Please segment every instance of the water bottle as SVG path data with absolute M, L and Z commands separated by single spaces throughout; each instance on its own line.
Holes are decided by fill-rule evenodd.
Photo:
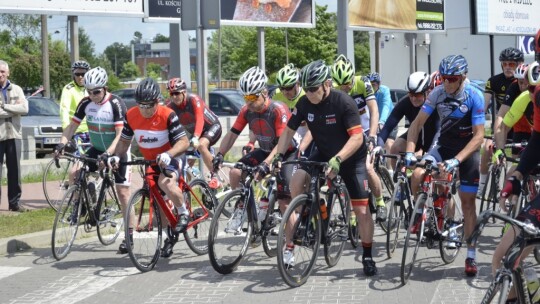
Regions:
M 434 200 L 434 207 L 435 215 L 437 216 L 437 220 L 438 230 L 442 230 L 444 223 L 444 215 L 443 210 L 445 206 L 446 200 L 444 196 L 440 196 Z
M 395 191 L 396 191 L 396 196 L 395 194 L 394 202 L 399 203 L 401 200 L 401 190 L 399 186 Z
M 258 218 L 259 222 L 263 222 L 265 220 L 268 209 L 269 199 L 265 197 L 261 198 L 260 200 L 258 214 Z
M 327 211 L 326 199 L 322 198 L 320 200 L 320 206 L 321 216 L 323 220 L 326 220 L 328 216 Z
M 532 303 L 537 303 L 540 299 L 540 289 L 539 291 L 540 283 L 537 274 L 533 267 L 529 267 L 524 269 L 524 272 L 527 283 L 527 285 Z

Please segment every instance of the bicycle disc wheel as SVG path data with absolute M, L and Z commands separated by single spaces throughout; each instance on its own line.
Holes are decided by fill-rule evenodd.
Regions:
M 214 269 L 221 274 L 228 274 L 232 272 L 237 268 L 247 251 L 249 241 L 252 231 L 252 227 L 247 218 L 247 203 L 243 203 L 242 190 L 234 190 L 226 196 L 221 204 L 217 208 L 211 222 L 208 240 L 209 259 Z M 227 206 L 236 206 L 231 216 L 227 216 L 225 213 Z
M 79 190 L 79 186 L 71 186 L 66 192 L 61 202 L 59 203 L 54 222 L 53 227 L 51 245 L 53 255 L 57 261 L 66 257 L 68 253 L 69 253 L 77 234 L 80 215 L 81 211 L 80 204 L 74 204 L 74 197 Z
M 269 199 L 268 210 L 264 223 L 262 235 L 262 242 L 263 248 L 265 252 L 268 257 L 275 257 L 277 254 L 277 248 L 279 233 L 279 227 L 281 222 L 282 216 L 279 206 L 276 199 L 275 195 L 271 195 Z
M 439 249 L 442 260 L 447 264 L 452 263 L 456 258 L 459 253 L 463 241 L 464 233 L 464 224 L 463 215 L 460 207 L 461 203 L 459 200 L 459 196 L 450 194 L 450 198 L 453 202 L 455 207 L 454 215 L 453 217 L 445 216 L 445 229 L 448 230 L 450 223 L 455 223 L 459 225 L 455 232 L 458 237 L 460 241 L 458 245 L 456 242 L 448 242 L 447 238 L 450 233 L 446 233 L 447 237 L 439 239 Z M 444 210 L 445 214 L 447 213 L 447 210 Z M 452 243 L 455 244 L 448 245 Z
M 390 175 L 387 168 L 381 165 L 377 170 L 377 174 L 379 175 L 381 183 L 381 192 L 385 205 L 387 209 L 387 215 L 389 211 L 388 207 L 392 199 L 394 190 L 394 184 Z M 384 232 L 387 233 L 387 225 L 386 221 L 384 222 L 379 222 L 379 225 Z
M 386 233 L 386 249 L 388 258 L 392 257 L 394 252 L 397 247 L 400 231 L 402 221 L 405 215 L 404 208 L 403 209 L 404 204 L 403 200 L 397 196 L 399 191 L 394 191 L 392 199 L 388 206 L 388 217 L 386 222 L 387 226 Z M 402 187 L 397 183 L 396 183 L 397 187 Z M 403 194 L 403 189 L 399 192 Z
M 427 198 L 427 194 L 423 192 L 418 195 L 417 201 L 413 210 L 412 218 L 409 222 L 403 250 L 401 269 L 401 277 L 402 285 L 406 284 L 412 272 L 414 264 L 423 236 L 424 232 L 425 220 L 423 219 L 424 215 L 418 214 L 416 210 L 424 209 L 425 203 Z
M 321 234 L 321 221 L 319 212 L 310 215 L 312 202 L 308 198 L 305 193 L 294 198 L 285 212 L 280 227 L 279 232 L 280 236 L 278 240 L 277 263 L 280 274 L 286 284 L 292 287 L 297 287 L 302 285 L 307 281 L 316 261 L 320 244 Z M 284 250 L 286 247 L 285 237 L 285 232 L 289 225 L 292 230 L 292 243 L 294 244 L 293 255 L 293 259 L 289 258 L 288 261 L 284 261 Z
M 58 160 L 60 168 L 56 168 L 55 159 L 53 158 L 48 162 L 45 168 L 42 179 L 42 186 L 45 198 L 48 204 L 56 211 L 58 206 L 62 200 L 69 186 L 69 174 L 74 162 L 71 158 L 61 157 Z
M 140 189 L 133 194 L 129 202 L 126 214 L 125 237 L 126 246 L 131 260 L 135 267 L 142 272 L 146 272 L 152 270 L 156 264 L 160 256 L 160 248 L 162 236 L 162 226 L 158 204 L 154 202 L 151 203 L 148 190 L 144 189 Z M 130 227 L 133 228 L 132 234 L 132 238 L 128 237 Z
M 342 254 L 348 234 L 349 226 L 348 221 L 350 217 L 350 199 L 348 191 L 346 189 L 344 184 L 342 184 L 338 192 L 335 192 L 329 195 L 329 218 L 328 218 L 326 234 L 323 244 L 325 259 L 326 262 L 329 267 L 335 266 L 338 262 Z
M 204 180 L 200 179 L 195 179 L 190 184 L 191 192 L 184 193 L 184 195 L 186 206 L 190 212 L 190 222 L 198 221 L 198 224 L 190 224 L 188 229 L 184 233 L 184 237 L 188 246 L 195 254 L 202 255 L 208 253 L 208 237 L 212 218 L 215 211 L 215 199 L 210 188 Z
M 96 222 L 98 238 L 103 245 L 109 245 L 115 242 L 122 230 L 124 222 L 124 215 L 117 195 L 113 185 L 103 183 L 100 185 L 107 188 L 101 193 L 99 195 L 104 197 L 98 197 L 98 202 L 96 211 L 97 224 Z

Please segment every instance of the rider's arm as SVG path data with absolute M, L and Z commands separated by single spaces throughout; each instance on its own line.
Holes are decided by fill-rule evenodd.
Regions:
M 73 121 L 71 121 L 69 125 L 65 128 L 64 129 L 62 134 L 61 141 L 62 144 L 66 144 L 73 136 L 75 132 L 79 125 L 79 124 Z
M 354 100 L 347 95 L 348 102 L 343 103 L 345 107 L 342 114 L 345 128 L 346 128 L 349 138 L 343 147 L 335 156 L 339 157 L 342 162 L 346 160 L 359 150 L 363 143 L 363 131 L 360 120 Z
M 405 103 L 400 101 L 394 108 L 391 112 L 386 121 L 383 128 L 379 133 L 379 139 L 380 137 L 383 142 L 385 142 L 392 131 L 398 124 L 401 119 L 403 118 L 404 114 L 402 110 L 402 104 L 406 104 Z
M 392 99 L 391 101 L 390 91 L 387 86 L 383 86 L 381 85 L 378 91 L 377 96 L 377 101 L 379 113 L 379 120 L 381 124 L 386 124 L 386 123 L 391 112 L 393 108 Z
M 540 150 L 540 133 L 534 130 L 533 130 L 527 146 L 525 148 L 521 156 L 520 161 L 515 171 L 512 175 L 518 177 L 518 179 L 522 180 L 524 176 L 528 174 L 540 161 L 540 153 L 537 152 Z
M 417 139 L 418 141 L 418 136 L 422 128 L 432 112 L 434 108 L 430 108 L 429 112 L 423 111 L 424 107 L 429 107 L 424 104 L 423 109 L 419 111 L 419 112 L 414 121 L 410 125 L 408 130 L 406 150 L 408 152 L 414 152 L 416 147 Z
M 231 130 L 232 131 L 227 132 L 227 133 L 222 140 L 220 146 L 218 150 L 218 152 L 224 155 L 231 149 L 238 136 L 238 135 Z
M 487 92 L 486 92 L 483 94 L 484 98 L 484 112 L 487 113 L 488 109 L 489 106 L 491 102 L 492 94 Z
M 370 123 L 369 136 L 377 136 L 379 118 L 379 114 L 377 106 L 376 99 L 372 98 L 374 99 L 370 99 L 366 100 L 366 104 L 368 108 L 370 116 Z
M 296 131 L 287 126 L 279 138 L 279 140 L 275 150 L 276 153 L 281 153 L 283 156 L 288 149 L 290 145 L 292 138 L 293 138 Z
M 204 115 L 204 110 L 205 106 L 204 103 L 200 97 L 193 95 L 189 101 L 190 102 L 192 103 L 192 106 L 194 110 L 195 122 L 195 127 L 193 136 L 200 138 L 201 135 L 203 131 L 204 123 L 205 120 Z
M 508 105 L 504 104 L 499 108 L 499 109 L 496 117 L 494 126 L 494 130 L 496 130 L 501 126 L 503 119 L 510 108 Z M 497 144 L 497 147 L 501 147 L 498 142 Z
M 59 107 L 60 118 L 62 123 L 62 127 L 65 128 L 69 125 L 71 121 L 71 117 L 70 113 L 72 100 L 72 95 L 70 92 L 69 88 L 71 88 L 73 84 L 71 83 L 64 87 L 62 91 L 60 100 Z
M 313 139 L 311 132 L 311 131 L 308 130 L 302 139 L 300 144 L 299 146 L 299 150 L 302 154 L 308 148 L 311 143 Z
M 284 132 L 287 127 L 287 123 L 291 115 L 289 108 L 284 105 L 280 103 L 275 103 L 278 105 L 274 107 L 274 127 L 276 131 L 276 137 L 280 137 Z M 276 145 L 264 161 L 265 163 L 270 164 L 272 160 L 278 149 Z
M 113 116 L 115 131 L 115 137 L 105 152 L 109 154 L 109 155 L 113 154 L 120 139 L 122 134 L 123 129 L 126 110 L 126 107 L 124 102 L 118 99 L 114 98 L 110 100 L 113 106 Z
M 224 155 L 231 149 L 233 145 L 237 138 L 248 123 L 245 117 L 248 110 L 245 104 L 241 109 L 233 125 L 230 130 L 225 136 L 222 140 L 219 148 L 218 152 Z M 251 137 L 250 140 L 251 143 Z
M 508 131 L 512 128 L 508 126 L 503 121 L 496 130 L 494 135 L 496 147 L 500 149 L 504 149 L 504 146 L 506 142 L 507 136 Z

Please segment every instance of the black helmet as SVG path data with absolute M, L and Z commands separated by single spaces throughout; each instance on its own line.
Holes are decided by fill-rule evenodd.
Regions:
M 511 61 L 522 62 L 524 61 L 524 57 L 523 53 L 519 50 L 515 48 L 511 47 L 505 49 L 501 52 L 499 57 L 499 61 Z
M 160 88 L 157 82 L 149 77 L 142 80 L 138 85 L 135 92 L 135 98 L 137 103 L 156 103 L 160 95 Z
M 320 85 L 330 78 L 330 69 L 323 60 L 318 60 L 310 63 L 302 68 L 300 75 L 300 81 L 303 88 L 315 87 Z
M 72 72 L 77 69 L 84 69 L 88 71 L 92 67 L 90 67 L 89 63 L 83 60 L 79 60 L 74 62 L 71 67 Z

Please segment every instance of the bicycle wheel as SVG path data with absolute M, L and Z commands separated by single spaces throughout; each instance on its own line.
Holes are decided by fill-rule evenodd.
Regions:
M 338 262 L 342 254 L 348 234 L 349 226 L 348 221 L 350 217 L 350 196 L 344 184 L 342 184 L 337 192 L 331 193 L 328 198 L 329 204 L 329 209 L 326 232 L 323 244 L 325 259 L 328 266 L 331 267 L 335 266 Z
M 124 222 L 124 216 L 116 191 L 115 186 L 110 183 L 106 184 L 102 182 L 101 186 L 106 187 L 105 191 L 101 190 L 98 199 L 96 210 L 95 209 L 97 224 L 96 222 L 98 238 L 103 245 L 109 245 L 115 242 L 122 230 Z
M 381 165 L 378 169 L 377 172 L 381 181 L 381 193 L 387 209 L 387 215 L 388 213 L 388 207 L 392 199 L 394 190 L 394 184 L 390 175 L 387 168 Z M 387 225 L 386 221 L 384 222 L 380 222 L 379 225 L 384 232 L 387 233 Z
M 56 168 L 55 159 L 53 158 L 48 162 L 43 173 L 42 180 L 42 186 L 45 198 L 48 204 L 56 211 L 58 206 L 64 197 L 69 185 L 69 174 L 73 166 L 74 160 L 67 157 L 60 157 L 58 160 L 60 168 Z
M 493 300 L 497 297 L 497 304 L 505 304 L 510 290 L 511 280 L 511 275 L 502 275 L 502 278 L 494 278 L 487 290 L 481 302 L 479 303 L 484 304 L 495 303 Z
M 402 221 L 404 220 L 405 214 L 403 196 L 399 193 L 404 193 L 402 188 L 400 191 L 394 191 L 392 199 L 388 206 L 388 217 L 386 222 L 387 226 L 386 233 L 386 249 L 388 258 L 392 257 L 394 252 L 397 247 L 400 231 Z M 400 189 L 401 187 L 399 181 L 393 189 Z M 401 197 L 396 197 L 399 195 Z
M 184 232 L 184 237 L 188 246 L 195 254 L 202 255 L 208 253 L 208 238 L 210 225 L 215 209 L 215 199 L 210 188 L 204 180 L 200 179 L 195 179 L 190 184 L 191 192 L 184 193 L 184 196 L 186 205 L 190 211 L 190 221 L 200 221 L 196 224 L 192 225 Z M 205 209 L 201 208 L 204 204 Z
M 540 264 L 540 246 L 536 246 L 534 249 L 533 253 L 534 255 L 535 261 L 536 259 L 537 264 Z
M 66 257 L 68 253 L 69 253 L 77 234 L 81 208 L 79 208 L 79 204 L 74 204 L 74 198 L 78 193 L 79 187 L 74 185 L 68 188 L 62 200 L 58 205 L 53 227 L 51 245 L 53 255 L 57 261 Z
M 357 219 L 356 215 L 352 209 L 351 208 L 350 214 L 349 225 L 348 236 L 351 244 L 353 248 L 357 248 L 359 246 L 360 242 L 360 238 L 359 231 L 357 223 Z
M 303 285 L 307 280 L 315 264 L 318 253 L 322 231 L 320 215 L 318 211 L 311 215 L 311 207 L 312 203 L 305 193 L 294 198 L 285 212 L 280 226 L 277 250 L 277 263 L 280 274 L 286 284 L 292 287 L 297 287 Z M 292 223 L 292 242 L 294 245 L 293 254 L 293 258 L 284 262 L 284 249 L 286 248 L 285 233 L 289 223 Z
M 279 233 L 279 227 L 281 222 L 282 216 L 276 197 L 272 194 L 269 199 L 268 210 L 266 217 L 263 223 L 262 242 L 263 248 L 265 252 L 268 257 L 275 257 L 277 254 L 277 248 Z
M 125 240 L 130 259 L 137 269 L 142 272 L 146 272 L 152 270 L 156 264 L 160 256 L 160 248 L 162 236 L 162 225 L 160 215 L 159 208 L 156 202 L 151 203 L 148 190 L 146 189 L 140 189 L 133 194 L 129 202 L 125 220 Z M 132 238 L 128 237 L 130 226 L 132 229 Z
M 464 223 L 460 200 L 458 195 L 450 194 L 450 198 L 453 203 L 455 207 L 454 216 L 445 216 L 445 230 L 448 231 L 452 224 L 457 224 L 458 226 L 454 233 L 455 233 L 460 241 L 458 242 L 448 242 L 447 239 L 451 232 L 443 233 L 448 237 L 441 238 L 439 241 L 439 249 L 442 260 L 447 264 L 452 263 L 456 258 L 459 253 L 462 243 L 464 235 Z M 444 213 L 447 214 L 449 210 L 444 210 Z M 448 207 L 448 201 L 445 208 Z
M 413 210 L 413 220 L 410 220 L 409 223 L 405 240 L 403 251 L 401 267 L 401 277 L 402 285 L 406 284 L 412 272 L 415 260 L 423 237 L 425 224 L 425 215 L 417 213 L 418 210 L 424 210 L 427 197 L 427 193 L 423 192 L 418 195 L 417 201 Z
M 492 178 L 493 172 L 492 174 L 493 166 L 494 165 L 491 165 L 488 173 L 486 179 L 484 187 L 481 195 L 480 202 L 480 213 L 489 208 L 491 200 L 492 200 L 493 194 Z
M 228 274 L 234 271 L 238 266 L 247 251 L 250 238 L 252 231 L 252 227 L 247 218 L 247 214 L 245 206 L 242 190 L 234 190 L 225 197 L 224 200 L 217 208 L 211 222 L 208 240 L 208 246 L 210 262 L 215 270 L 222 274 Z M 230 205 L 235 207 L 231 216 L 225 215 L 226 207 Z

